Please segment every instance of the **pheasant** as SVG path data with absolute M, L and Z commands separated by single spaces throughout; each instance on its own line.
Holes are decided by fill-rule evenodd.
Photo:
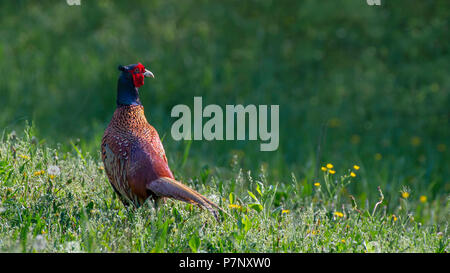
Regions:
M 107 176 L 113 188 L 125 206 L 133 205 L 138 208 L 150 197 L 156 202 L 170 198 L 175 199 L 203 207 L 210 211 L 218 221 L 218 211 L 223 209 L 199 193 L 176 180 L 170 170 L 163 146 L 156 130 L 148 123 L 144 113 L 144 109 L 139 98 L 139 89 L 144 83 L 144 77 L 154 78 L 153 73 L 146 69 L 142 63 L 125 66 L 119 65 L 120 73 L 117 90 L 117 107 L 109 124 L 104 133 L 101 146 L 102 158 Z

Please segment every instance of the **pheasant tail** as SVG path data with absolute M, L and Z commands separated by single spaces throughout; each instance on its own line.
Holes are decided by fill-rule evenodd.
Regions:
M 219 221 L 219 217 L 218 210 L 223 210 L 217 205 L 196 191 L 173 179 L 168 177 L 162 177 L 150 182 L 146 185 L 147 189 L 148 189 L 157 195 L 161 197 L 168 197 L 172 198 L 189 203 L 198 205 L 200 207 L 204 207 L 213 214 L 215 218 Z

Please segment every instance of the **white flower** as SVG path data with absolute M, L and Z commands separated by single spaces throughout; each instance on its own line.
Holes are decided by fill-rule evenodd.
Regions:
M 71 253 L 76 253 L 81 252 L 81 247 L 79 242 L 75 241 L 71 241 L 67 243 L 65 247 L 65 251 Z
M 217 195 L 213 194 L 209 196 L 209 199 L 215 203 L 219 203 L 220 199 L 221 198 Z
M 55 165 L 51 165 L 50 167 L 49 165 L 47 172 L 49 175 L 53 175 L 56 176 L 60 175 L 61 172 L 59 167 Z
M 44 249 L 45 249 L 46 245 L 46 239 L 41 235 L 37 235 L 33 243 L 33 246 L 35 250 L 40 251 Z

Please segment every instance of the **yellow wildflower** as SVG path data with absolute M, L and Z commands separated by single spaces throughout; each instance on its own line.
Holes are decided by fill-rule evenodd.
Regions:
M 340 119 L 336 118 L 333 118 L 329 120 L 328 126 L 332 128 L 336 128 L 340 126 L 341 124 L 341 123 Z
M 340 241 L 345 244 L 347 242 L 345 241 L 347 240 L 343 239 Z
M 398 218 L 394 215 L 392 215 L 394 222 L 398 220 Z
M 350 175 L 352 177 L 356 177 L 356 174 L 353 172 L 351 172 Z
M 230 203 L 229 208 L 239 209 L 242 207 L 239 205 L 235 204 L 231 204 Z
M 339 217 L 343 217 L 345 215 L 343 213 L 339 212 L 334 212 L 334 215 Z
M 334 168 L 333 164 L 329 163 L 325 166 L 329 169 L 333 169 Z
M 42 175 L 46 172 L 43 170 L 38 171 L 34 172 L 34 176 L 37 176 Z
M 318 182 L 317 182 L 313 184 L 315 185 L 313 186 L 320 187 L 320 183 Z
M 438 144 L 437 146 L 437 150 L 440 152 L 445 152 L 447 147 L 446 146 L 445 144 Z
M 352 167 L 356 170 L 359 170 L 361 168 L 357 165 L 355 165 Z
M 419 199 L 421 203 L 423 203 L 427 202 L 427 197 L 424 195 L 422 195 L 422 197 L 421 195 Z
M 51 179 L 54 179 L 55 177 L 55 175 L 49 175 L 50 180 Z
M 432 92 L 438 92 L 440 88 L 439 84 L 437 83 L 432 83 L 430 87 Z
M 281 214 L 282 212 L 282 214 L 286 213 L 286 214 L 290 212 L 290 210 L 282 210 Z
M 421 143 L 421 138 L 416 136 L 415 136 L 411 138 L 410 142 L 412 146 L 419 146 Z
M 334 170 L 329 170 L 330 175 L 331 174 L 335 174 L 337 172 Z
M 327 168 L 323 166 L 322 165 L 321 170 L 325 172 L 326 170 L 327 172 Z
M 99 166 L 98 169 L 98 170 L 102 170 L 100 171 L 104 170 L 104 167 L 103 166 Z
M 356 145 L 356 144 L 360 143 L 361 137 L 359 135 L 355 134 L 351 136 L 351 143 Z
M 377 160 L 378 161 L 382 159 L 382 155 L 380 153 L 376 153 L 375 156 L 375 160 Z
M 19 154 L 18 156 L 24 159 L 28 160 L 31 158 L 29 156 L 25 155 L 23 155 Z
M 401 194 L 401 196 L 405 199 L 409 198 L 410 194 L 410 193 L 406 191 L 402 191 Z

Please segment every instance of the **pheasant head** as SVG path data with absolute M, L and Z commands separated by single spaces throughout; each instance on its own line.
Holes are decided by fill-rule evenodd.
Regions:
M 141 105 L 139 98 L 139 94 L 138 90 L 144 83 L 144 78 L 149 77 L 154 78 L 154 74 L 150 71 L 145 68 L 141 63 L 124 66 L 120 64 L 118 68 L 121 71 L 118 82 L 117 93 L 117 106 L 128 105 Z

